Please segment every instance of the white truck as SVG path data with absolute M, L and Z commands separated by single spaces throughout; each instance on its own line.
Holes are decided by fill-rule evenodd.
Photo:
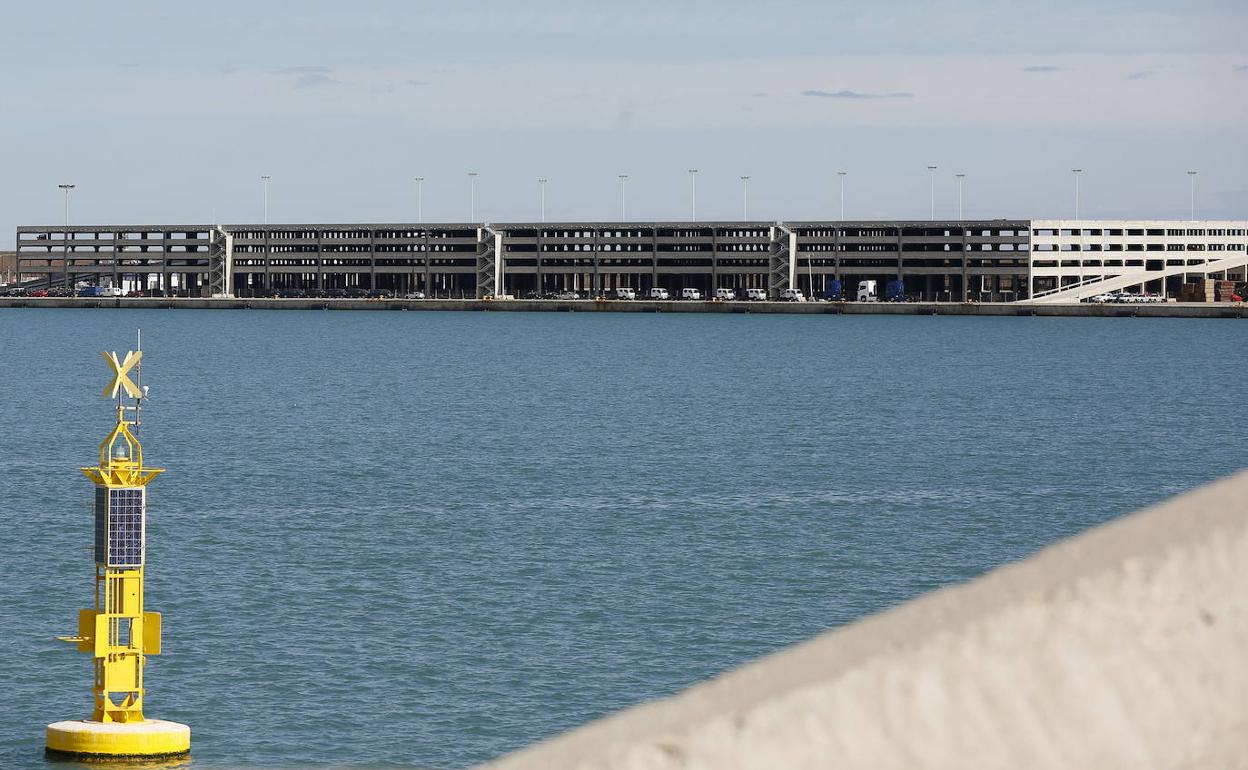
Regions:
M 701 293 L 697 288 L 683 288 L 681 291 L 681 300 L 702 300 Z
M 615 289 L 615 299 L 620 300 L 636 300 L 636 291 L 631 288 L 619 287 Z
M 734 290 L 730 288 L 717 288 L 715 291 L 715 299 L 722 301 L 732 301 L 736 299 L 736 295 Z
M 668 291 L 664 288 L 656 287 L 650 290 L 649 295 L 649 299 L 654 300 L 668 300 L 670 299 Z
M 877 281 L 873 280 L 865 280 L 859 282 L 856 297 L 856 301 L 861 302 L 879 302 L 877 285 Z

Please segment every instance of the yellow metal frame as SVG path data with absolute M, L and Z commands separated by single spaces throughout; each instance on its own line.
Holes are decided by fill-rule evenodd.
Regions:
M 79 611 L 77 635 L 60 639 L 76 644 L 79 651 L 90 653 L 94 659 L 94 721 L 128 723 L 143 722 L 143 671 L 147 655 L 160 654 L 161 615 L 144 610 L 144 568 L 115 568 L 97 563 L 95 573 L 95 608 Z M 142 352 L 131 352 L 120 362 L 116 354 L 103 353 L 115 375 L 103 395 L 117 398 L 117 423 L 99 446 L 99 465 L 80 469 L 98 486 L 108 490 L 122 488 L 143 488 L 165 469 L 144 467 L 141 444 L 129 427 L 138 423 L 139 402 L 143 394 L 127 373 L 141 361 Z M 126 410 L 134 410 L 135 420 L 126 420 Z M 127 396 L 137 401 L 134 405 L 126 405 Z

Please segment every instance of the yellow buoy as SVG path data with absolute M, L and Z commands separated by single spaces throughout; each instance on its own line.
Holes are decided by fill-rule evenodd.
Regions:
M 94 709 L 90 719 L 55 722 L 47 727 L 47 751 L 96 758 L 180 755 L 190 751 L 190 728 L 182 724 L 143 717 L 143 671 L 148 655 L 160 654 L 161 614 L 144 610 L 144 568 L 146 541 L 146 485 L 164 469 L 144 466 L 141 445 L 131 428 L 139 427 L 142 403 L 148 392 L 139 385 L 142 355 L 141 350 L 128 352 L 123 360 L 114 353 L 102 353 L 114 373 L 103 395 L 116 400 L 117 424 L 99 446 L 99 465 L 81 469 L 95 484 L 94 520 L 95 608 L 79 610 L 77 635 L 59 638 L 94 656 Z

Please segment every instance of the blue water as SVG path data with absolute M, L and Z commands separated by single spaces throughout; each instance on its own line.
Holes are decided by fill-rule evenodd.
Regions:
M 53 638 L 71 632 L 92 591 L 90 485 L 80 474 L 112 420 L 99 349 L 127 350 L 141 325 L 151 394 L 143 431 L 148 462 L 170 468 L 149 490 L 148 606 L 165 614 L 164 654 L 149 661 L 147 714 L 193 726 L 193 767 L 465 767 L 640 701 L 655 698 L 798 640 L 1034 552 L 1047 543 L 1247 465 L 1243 433 L 1248 392 L 1240 358 L 1248 325 L 1218 320 L 367 312 L 145 311 L 0 309 L 7 477 L 0 542 L 0 680 L 9 704 L 0 725 L 0 768 L 43 767 L 43 725 L 90 714 L 90 659 Z

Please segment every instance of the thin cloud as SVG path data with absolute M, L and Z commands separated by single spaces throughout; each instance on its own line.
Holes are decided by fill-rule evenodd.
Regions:
M 913 98 L 914 94 L 909 92 L 870 93 L 850 90 L 830 91 L 810 89 L 802 92 L 803 96 L 823 98 L 848 99 L 853 100 L 886 99 L 902 99 Z
M 1248 64 L 1243 64 L 1239 65 L 1235 65 L 1232 69 L 1236 72 L 1248 72 Z
M 1020 71 L 1031 73 L 1050 73 L 1062 71 L 1062 67 L 1051 65 L 1032 65 L 1020 68 Z
M 1127 80 L 1136 81 L 1145 79 L 1151 77 L 1155 74 L 1153 71 L 1139 71 L 1127 75 Z
M 331 76 L 332 71 L 329 67 L 317 66 L 296 66 L 278 70 L 279 74 L 295 77 L 293 87 L 297 89 L 314 88 L 337 85 L 341 82 Z

